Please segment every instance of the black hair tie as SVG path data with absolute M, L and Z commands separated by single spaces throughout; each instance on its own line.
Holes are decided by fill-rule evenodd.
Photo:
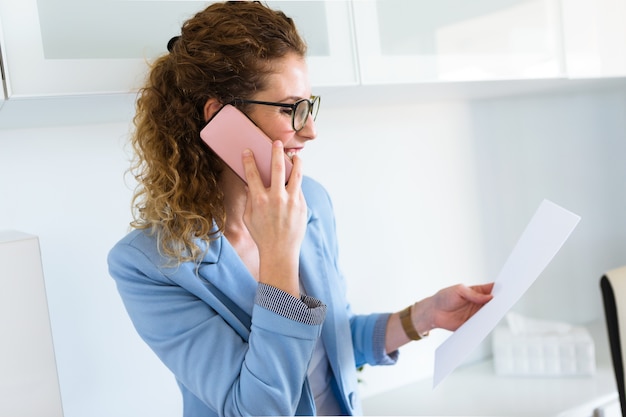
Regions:
M 172 50 L 175 44 L 180 38 L 180 36 L 174 36 L 168 41 L 167 46 L 167 50 L 170 52 L 172 52 Z

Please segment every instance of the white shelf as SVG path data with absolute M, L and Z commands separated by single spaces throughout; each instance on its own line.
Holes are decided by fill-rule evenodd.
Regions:
M 461 82 L 410 83 L 406 84 L 357 86 L 353 87 L 321 88 L 315 89 L 314 93 L 322 96 L 322 108 L 338 106 L 342 107 L 379 106 L 397 105 L 426 102 L 459 101 L 487 100 L 508 97 L 549 94 L 571 94 L 602 90 L 623 91 L 626 87 L 626 77 L 615 77 L 617 78 L 558 79 L 514 80 Z
M 527 95 L 582 93 L 604 89 L 626 91 L 626 77 L 613 78 L 587 79 L 510 80 L 506 81 L 418 83 L 390 85 L 318 87 L 312 93 L 322 96 L 322 116 L 325 108 L 400 105 L 427 102 L 484 100 Z M 53 97 L 23 98 L 9 98 L 0 109 L 0 129 L 26 128 L 109 123 L 130 123 L 134 114 L 135 94 L 100 94 L 96 95 L 80 95 Z

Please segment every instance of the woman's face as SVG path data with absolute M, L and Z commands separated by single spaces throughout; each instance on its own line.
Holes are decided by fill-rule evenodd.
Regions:
M 310 83 L 308 77 L 308 71 L 305 60 L 294 54 L 290 54 L 274 63 L 274 72 L 268 76 L 266 89 L 249 98 L 253 100 L 292 104 L 301 99 L 309 99 L 311 95 Z M 291 119 L 291 109 L 281 107 L 255 104 L 251 104 L 246 114 L 273 140 L 279 140 L 283 142 L 285 153 L 291 156 L 298 153 L 303 149 L 306 142 L 316 137 L 315 125 L 312 117 L 308 117 L 304 128 L 297 132 L 293 130 Z

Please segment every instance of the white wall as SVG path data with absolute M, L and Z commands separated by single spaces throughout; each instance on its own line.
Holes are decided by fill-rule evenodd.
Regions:
M 319 138 L 309 145 L 304 156 L 307 172 L 327 186 L 333 198 L 337 215 L 343 268 L 348 278 L 353 308 L 358 312 L 395 310 L 455 282 L 478 283 L 493 279 L 541 200 L 546 197 L 582 216 L 582 222 L 553 262 L 515 308 L 527 315 L 583 323 L 602 316 L 598 280 L 603 271 L 626 262 L 625 164 L 619 162 L 626 154 L 626 90 L 593 89 L 576 92 L 475 101 L 421 102 L 405 99 L 396 103 L 393 95 L 355 102 L 361 92 L 327 94 L 317 122 Z M 125 185 L 124 172 L 128 165 L 128 149 L 124 148 L 131 113 L 104 105 L 98 116 L 42 120 L 32 111 L 34 129 L 10 116 L 9 109 L 0 109 L 0 229 L 18 229 L 40 237 L 59 376 L 66 417 L 150 415 L 154 417 L 180 415 L 180 398 L 172 377 L 134 332 L 106 269 L 106 251 L 127 231 L 132 181 Z M 365 370 L 363 390 L 366 396 L 431 374 L 433 351 L 447 333 L 436 330 L 428 340 L 404 348 L 399 366 Z M 77 112 L 91 109 L 62 102 L 60 111 Z M 485 346 L 475 357 L 489 353 Z M 41 105 L 29 102 L 24 109 Z

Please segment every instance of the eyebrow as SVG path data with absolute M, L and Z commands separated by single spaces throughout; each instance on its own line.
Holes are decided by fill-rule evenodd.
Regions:
M 283 103 L 288 104 L 290 103 L 287 103 L 291 101 L 295 103 L 296 101 L 304 99 L 312 99 L 310 98 L 314 96 L 312 95 L 308 96 L 310 97 L 293 96 L 289 96 L 279 100 L 275 101 L 277 103 Z M 264 100 L 262 101 L 266 101 L 268 100 Z
M 299 100 L 303 99 L 303 97 L 297 96 L 290 96 L 282 100 L 281 101 L 281 102 L 286 101 L 293 100 L 294 102 Z

